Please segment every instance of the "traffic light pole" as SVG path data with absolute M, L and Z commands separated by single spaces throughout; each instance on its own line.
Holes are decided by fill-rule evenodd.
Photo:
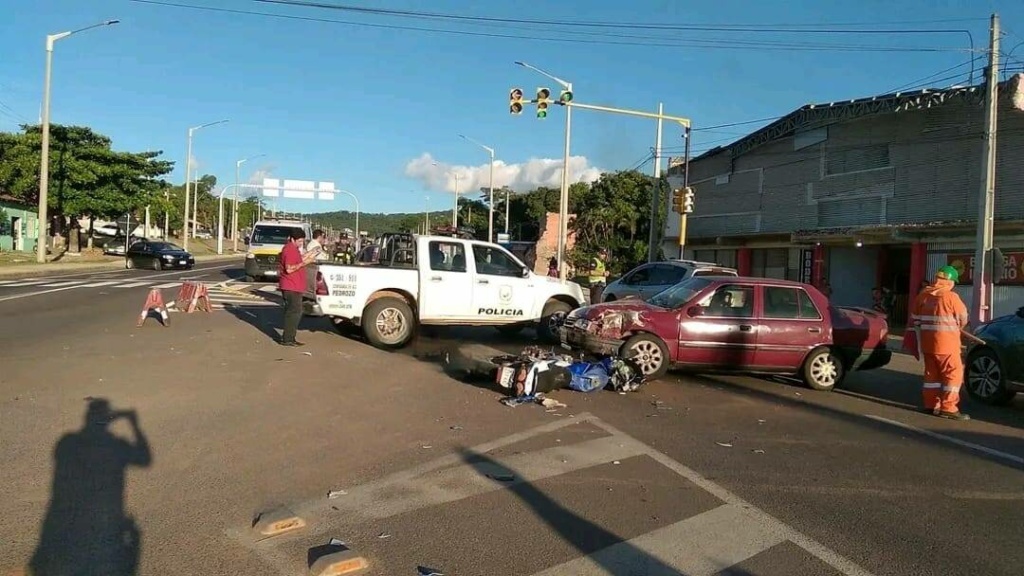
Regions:
M 689 189 L 689 164 L 691 152 L 691 128 L 688 124 L 684 131 L 685 146 L 684 159 L 684 181 L 683 186 L 685 191 Z M 679 259 L 683 259 L 686 239 L 687 227 L 687 213 L 684 211 L 680 213 L 679 232 Z

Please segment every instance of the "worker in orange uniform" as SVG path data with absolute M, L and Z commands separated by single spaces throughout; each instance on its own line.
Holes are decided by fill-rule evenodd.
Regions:
M 960 389 L 964 379 L 964 367 L 961 355 L 961 332 L 968 324 L 968 312 L 965 305 L 953 288 L 959 279 L 958 269 L 947 265 L 937 270 L 933 283 L 919 293 L 914 303 L 912 312 L 914 322 L 919 334 L 919 349 L 924 362 L 923 402 L 925 411 L 944 418 L 961 421 L 970 420 L 969 416 L 959 411 Z

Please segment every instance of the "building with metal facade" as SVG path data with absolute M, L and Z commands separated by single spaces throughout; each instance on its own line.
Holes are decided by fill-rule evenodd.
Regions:
M 714 148 L 691 160 L 689 182 L 695 189 L 695 211 L 688 219 L 685 256 L 735 266 L 743 273 L 806 281 L 822 287 L 829 285 L 836 304 L 871 306 L 873 287 L 887 287 L 897 296 L 894 316 L 905 317 L 908 299 L 941 262 L 970 268 L 974 252 L 979 195 L 982 185 L 984 86 L 972 86 L 902 93 L 803 107 L 727 146 Z M 996 195 L 996 245 L 1007 255 L 1003 281 L 997 285 L 994 297 L 994 315 L 1008 314 L 1024 303 L 1024 75 L 1017 74 L 1000 84 Z M 678 254 L 679 220 L 670 216 L 665 231 L 665 253 Z M 683 166 L 675 165 L 668 171 L 672 186 L 681 186 Z M 970 305 L 970 274 L 958 290 Z

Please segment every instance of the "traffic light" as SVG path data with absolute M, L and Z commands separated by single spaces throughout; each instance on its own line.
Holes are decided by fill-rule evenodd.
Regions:
M 684 190 L 681 188 L 672 190 L 672 207 L 674 212 L 682 214 L 683 213 L 684 195 Z
M 510 92 L 509 96 L 510 104 L 510 114 L 514 115 L 518 115 L 522 113 L 523 107 L 522 103 L 523 97 L 523 91 L 519 88 L 513 88 Z
M 572 101 L 573 95 L 571 91 L 567 90 L 563 90 L 560 92 L 559 101 L 560 103 L 564 104 Z
M 683 208 L 682 213 L 689 214 L 694 211 L 694 196 L 695 198 L 694 190 L 690 187 L 684 188 L 683 201 Z
M 547 118 L 547 111 L 550 100 L 551 91 L 547 88 L 542 87 L 537 89 L 536 97 L 537 107 L 537 118 L 542 119 Z

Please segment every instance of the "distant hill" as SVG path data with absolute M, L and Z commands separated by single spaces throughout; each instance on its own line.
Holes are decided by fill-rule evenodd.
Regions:
M 424 220 L 424 213 L 359 213 L 359 228 L 372 236 L 386 232 L 404 231 L 416 231 L 421 228 Z M 305 215 L 322 227 L 330 227 L 335 229 L 350 228 L 355 229 L 356 223 L 356 213 L 351 211 L 338 211 L 333 212 L 309 214 Z M 429 217 L 432 226 L 451 221 L 451 211 L 430 212 Z

